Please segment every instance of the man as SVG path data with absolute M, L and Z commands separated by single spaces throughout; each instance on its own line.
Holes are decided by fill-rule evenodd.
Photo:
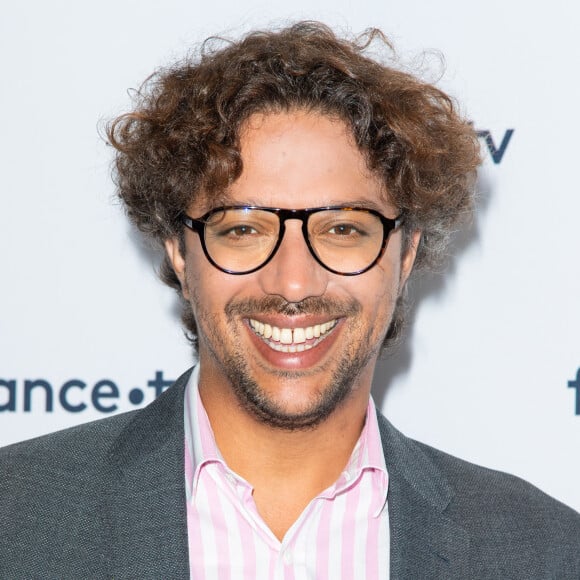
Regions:
M 141 91 L 134 111 L 118 118 L 108 130 L 117 153 L 116 172 L 119 193 L 134 224 L 167 250 L 161 274 L 183 300 L 183 321 L 198 352 L 199 363 L 146 409 L 6 448 L 0 456 L 0 578 L 526 578 L 580 578 L 580 516 L 519 479 L 468 464 L 403 436 L 377 412 L 370 397 L 371 379 L 380 351 L 399 336 L 403 321 L 405 285 L 413 269 L 435 264 L 450 233 L 471 208 L 474 177 L 479 158 L 476 136 L 445 94 L 405 73 L 372 61 L 363 54 L 369 42 L 385 40 L 376 31 L 351 44 L 317 23 L 301 23 L 284 30 L 255 34 L 154 75 Z

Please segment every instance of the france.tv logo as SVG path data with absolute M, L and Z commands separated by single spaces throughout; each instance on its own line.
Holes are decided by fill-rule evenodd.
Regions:
M 134 406 L 140 405 L 145 397 L 145 389 L 137 386 L 132 388 L 125 394 L 113 380 L 107 378 L 101 379 L 91 385 L 80 379 L 74 378 L 66 381 L 60 385 L 54 385 L 44 378 L 19 380 L 15 379 L 0 379 L 0 412 L 53 412 L 56 405 L 68 413 L 79 413 L 91 407 L 97 411 L 105 414 L 117 411 L 125 396 L 130 404 Z M 163 371 L 157 370 L 153 379 L 146 381 L 147 388 L 153 391 L 146 391 L 157 397 L 175 381 L 165 379 Z
M 502 162 L 503 159 L 514 132 L 513 127 L 505 130 L 503 137 L 499 140 L 496 141 L 490 130 L 481 129 L 476 131 L 478 138 L 483 140 L 494 164 L 498 164 Z
M 568 383 L 568 387 L 575 389 L 575 414 L 580 416 L 580 367 L 577 370 L 575 379 L 569 380 Z

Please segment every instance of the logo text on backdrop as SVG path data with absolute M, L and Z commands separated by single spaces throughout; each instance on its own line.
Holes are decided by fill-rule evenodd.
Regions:
M 69 379 L 59 386 L 54 386 L 46 379 L 38 378 L 19 381 L 12 379 L 0 379 L 0 412 L 53 412 L 56 403 L 65 411 L 72 413 L 79 413 L 91 406 L 96 410 L 102 413 L 111 413 L 117 411 L 119 407 L 118 403 L 125 395 L 114 381 L 105 378 L 97 381 L 91 386 L 84 381 L 76 378 Z M 153 379 L 146 381 L 147 388 L 152 389 L 154 397 L 158 396 L 173 383 L 174 379 L 165 379 L 163 371 L 157 370 Z M 140 405 L 144 399 L 144 389 L 137 387 L 129 389 L 126 395 L 128 402 L 133 405 Z

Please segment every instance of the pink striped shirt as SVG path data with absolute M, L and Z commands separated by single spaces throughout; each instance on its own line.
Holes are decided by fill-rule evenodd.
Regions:
M 260 517 L 254 502 L 250 484 L 228 468 L 218 449 L 197 389 L 199 366 L 194 369 L 185 394 L 185 474 L 190 571 L 193 579 L 213 580 L 246 579 L 296 580 L 300 579 L 333 580 L 360 578 L 367 580 L 389 578 L 389 527 L 387 505 L 388 480 L 374 403 L 369 401 L 365 425 L 347 466 L 336 482 L 311 501 L 280 542 Z

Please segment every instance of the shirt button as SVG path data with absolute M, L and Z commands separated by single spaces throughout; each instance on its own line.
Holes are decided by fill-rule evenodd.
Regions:
M 285 565 L 290 566 L 292 563 L 292 555 L 289 549 L 287 549 L 283 554 L 283 560 L 285 564 Z

